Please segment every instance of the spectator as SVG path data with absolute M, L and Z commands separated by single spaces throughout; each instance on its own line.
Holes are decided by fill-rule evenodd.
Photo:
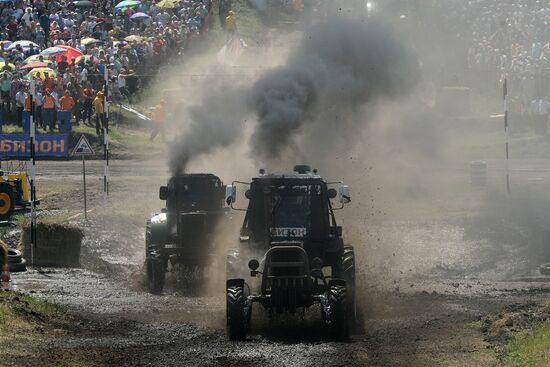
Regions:
M 58 116 L 59 114 L 59 128 L 60 132 L 65 133 L 71 132 L 72 127 L 71 129 L 72 110 L 76 104 L 73 98 L 70 94 L 69 90 L 66 90 L 64 95 L 60 98 L 59 103 L 60 106 Z
M 56 103 L 55 98 L 51 95 L 52 91 L 46 88 L 45 93 L 43 100 L 43 107 L 44 121 L 47 127 L 49 127 L 50 132 L 53 133 L 55 128 L 55 123 Z
M 96 133 L 98 137 L 102 134 L 102 130 L 105 126 L 105 120 L 103 94 L 100 90 L 93 101 L 93 106 L 95 113 L 96 129 Z
M 21 86 L 15 96 L 16 108 L 17 118 L 17 122 L 18 126 L 23 126 L 22 121 L 23 113 L 25 105 L 26 93 L 25 89 Z

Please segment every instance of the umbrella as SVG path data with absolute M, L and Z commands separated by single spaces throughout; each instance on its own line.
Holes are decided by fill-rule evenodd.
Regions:
M 39 67 L 41 68 L 36 68 L 31 70 L 30 75 L 32 75 L 34 77 L 40 77 L 41 79 L 45 79 L 45 74 L 48 73 L 50 77 L 56 77 L 56 74 L 54 70 L 50 68 L 44 67 Z
M 115 9 L 122 9 L 122 8 L 138 6 L 141 2 L 142 1 L 136 0 L 126 0 L 122 1 L 115 6 Z
M 67 50 L 63 48 L 55 46 L 46 49 L 41 52 L 40 55 L 47 57 L 54 55 L 65 53 L 67 52 Z
M 76 7 L 83 7 L 85 8 L 90 7 L 95 7 L 95 5 L 93 2 L 86 0 L 82 0 L 80 1 L 74 1 L 73 4 Z
M 17 67 L 14 64 L 10 63 L 6 64 L 5 61 L 4 62 L 0 62 L 0 69 L 3 69 L 6 65 L 12 70 L 13 70 Z
M 95 43 L 99 42 L 99 40 L 92 38 L 85 38 L 81 40 L 81 44 L 85 46 L 89 46 L 87 45 Z
M 142 12 L 138 12 L 134 14 L 130 17 L 130 19 L 137 20 L 143 20 L 151 17 L 147 14 Z
M 36 61 L 40 61 L 40 55 L 36 54 L 38 55 L 32 55 L 25 59 L 23 63 L 28 63 Z M 48 61 L 44 59 L 44 57 L 43 56 L 44 61 L 46 62 Z
M 0 41 L 1 48 L 3 49 L 7 49 L 7 47 L 9 47 L 12 43 L 12 41 L 6 40 L 4 41 Z
M 157 7 L 162 8 L 167 8 L 169 9 L 177 7 L 180 1 L 181 0 L 161 0 L 157 5 Z
M 48 63 L 44 62 L 37 61 L 33 61 L 20 67 L 20 69 L 31 69 L 48 67 Z
M 28 49 L 32 45 L 37 48 L 39 48 L 39 45 L 31 41 L 27 40 L 20 40 L 22 41 L 18 41 L 14 42 L 6 48 L 9 50 L 15 49 L 19 44 L 23 49 L 27 48 Z
M 140 42 L 147 39 L 146 37 L 135 35 L 131 35 L 124 38 L 126 39 L 123 39 L 127 42 Z
M 91 55 L 81 55 L 75 59 L 75 63 L 78 64 L 82 62 L 87 62 L 91 60 L 92 60 L 94 64 L 98 64 L 100 61 L 98 58 Z
M 75 48 L 65 45 L 59 45 L 55 47 L 61 48 L 66 50 L 67 51 L 63 54 L 67 57 L 67 60 L 78 57 L 82 55 L 81 51 Z M 57 55 L 56 57 L 56 61 L 61 61 L 61 56 L 63 55 Z

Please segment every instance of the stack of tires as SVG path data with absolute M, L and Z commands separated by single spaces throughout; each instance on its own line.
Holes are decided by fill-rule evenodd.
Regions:
M 8 249 L 7 254 L 7 259 L 10 273 L 11 272 L 23 272 L 27 270 L 26 265 L 26 261 L 22 256 L 21 252 L 18 250 L 12 249 Z

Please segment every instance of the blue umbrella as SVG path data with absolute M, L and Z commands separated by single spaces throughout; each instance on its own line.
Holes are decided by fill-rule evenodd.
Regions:
M 138 0 L 126 0 L 122 1 L 115 6 L 115 9 L 120 9 L 128 7 L 136 6 L 140 4 L 141 2 Z M 3 0 L 0 0 L 1 1 Z

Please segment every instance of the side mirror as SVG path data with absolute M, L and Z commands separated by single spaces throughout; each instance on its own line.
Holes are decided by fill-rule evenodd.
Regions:
M 159 192 L 159 199 L 162 200 L 167 200 L 168 196 L 168 187 L 166 186 L 161 186 Z
M 228 206 L 235 202 L 236 200 L 236 187 L 232 185 L 227 185 L 225 189 L 225 202 L 226 202 Z
M 331 188 L 327 191 L 329 199 L 333 199 L 337 196 L 337 192 L 336 189 L 332 188 Z
M 345 204 L 350 203 L 351 201 L 349 186 L 344 184 L 342 184 L 339 189 L 340 199 L 340 203 Z

